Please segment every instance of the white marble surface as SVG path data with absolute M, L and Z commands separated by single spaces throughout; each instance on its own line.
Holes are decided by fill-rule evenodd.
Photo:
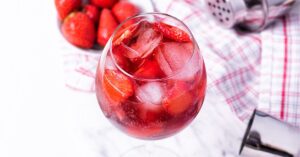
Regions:
M 53 28 L 57 27 L 53 15 L 54 9 L 52 0 L 46 1 L 33 0 L 27 1 L 6 1 L 2 6 L 16 6 L 2 9 L 0 16 L 6 22 L 1 25 L 1 43 L 5 43 L 0 46 L 0 68 L 1 72 L 0 91 L 0 157 L 7 157 L 87 157 L 117 157 L 131 148 L 145 144 L 146 141 L 138 140 L 127 136 L 116 129 L 105 119 L 98 106 L 94 94 L 81 93 L 72 91 L 64 87 L 64 79 L 61 54 L 57 50 L 56 38 L 58 34 Z M 185 157 L 210 157 L 237 156 L 240 144 L 246 125 L 238 120 L 218 95 L 209 89 L 204 106 L 195 120 L 187 129 L 172 137 L 158 141 L 151 141 L 151 143 L 168 148 Z

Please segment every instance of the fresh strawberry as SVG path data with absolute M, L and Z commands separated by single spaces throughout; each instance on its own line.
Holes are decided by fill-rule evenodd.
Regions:
M 114 17 L 109 9 L 104 8 L 101 13 L 100 19 L 100 23 L 98 27 L 97 42 L 98 40 L 99 45 L 104 46 L 106 46 L 105 45 L 114 31 L 118 25 L 118 24 Z
M 138 7 L 131 3 L 127 1 L 121 1 L 117 3 L 113 6 L 112 10 L 113 14 L 117 17 L 118 21 L 121 22 L 130 17 L 136 15 L 140 12 L 140 9 Z
M 70 13 L 74 11 L 80 7 L 81 5 L 81 0 L 55 0 L 55 4 L 58 14 L 58 16 L 59 20 L 63 21 L 68 15 Z
M 118 104 L 122 102 L 132 95 L 134 94 L 133 84 L 129 78 L 120 72 L 115 70 L 110 70 L 106 69 L 104 74 L 103 85 L 104 90 L 108 98 L 114 102 L 111 104 Z
M 166 111 L 170 114 L 173 115 L 177 115 L 186 111 L 193 102 L 193 96 L 188 90 L 188 86 L 185 82 L 179 81 L 175 81 L 173 84 L 173 86 L 167 96 L 163 101 L 163 106 Z
M 119 0 L 91 0 L 91 4 L 95 5 L 102 8 L 110 8 Z
M 97 7 L 93 5 L 88 4 L 84 6 L 83 12 L 84 12 L 96 23 L 98 22 L 99 18 L 99 11 Z
M 152 59 L 154 60 L 146 60 L 142 65 L 134 74 L 134 76 L 141 78 L 150 79 L 160 78 L 163 77 L 164 74 L 160 68 L 159 65 L 156 60 Z
M 79 12 L 73 12 L 75 13 L 71 13 L 64 21 L 61 28 L 62 29 L 62 33 L 67 40 L 74 45 L 83 48 L 90 48 L 93 46 L 95 39 L 95 35 L 96 35 L 95 31 L 95 27 L 93 22 L 85 13 Z
M 165 38 L 171 39 L 175 41 L 182 42 L 187 42 L 191 41 L 191 40 L 188 34 L 184 31 L 176 27 L 160 22 L 156 22 L 155 24 L 154 22 L 154 29 L 156 29 L 156 30 L 161 32 Z

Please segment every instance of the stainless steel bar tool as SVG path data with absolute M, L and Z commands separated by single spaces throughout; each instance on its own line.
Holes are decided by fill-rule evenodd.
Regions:
M 244 138 L 241 145 L 240 152 L 241 157 L 300 157 L 300 129 L 291 125 L 281 121 L 261 111 L 255 110 L 248 124 L 248 127 L 245 133 Z
M 279 17 L 284 15 L 293 7 L 297 0 L 205 0 L 206 4 L 212 16 L 216 21 L 222 25 L 227 28 L 231 28 L 233 27 L 249 31 L 260 31 L 273 22 Z

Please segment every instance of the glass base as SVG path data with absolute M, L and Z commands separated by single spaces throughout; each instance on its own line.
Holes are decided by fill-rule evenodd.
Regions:
M 121 157 L 155 157 L 178 157 L 180 156 L 173 151 L 167 148 L 159 146 L 153 145 L 149 144 L 151 145 L 144 145 L 135 147 L 122 154 Z

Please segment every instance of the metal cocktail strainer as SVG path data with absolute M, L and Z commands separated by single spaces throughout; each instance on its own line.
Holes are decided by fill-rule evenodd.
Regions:
M 282 16 L 294 6 L 296 0 L 206 0 L 207 7 L 213 16 L 219 23 L 227 28 L 236 27 L 245 30 L 253 31 L 257 31 L 261 30 L 271 23 L 275 21 L 276 18 Z

